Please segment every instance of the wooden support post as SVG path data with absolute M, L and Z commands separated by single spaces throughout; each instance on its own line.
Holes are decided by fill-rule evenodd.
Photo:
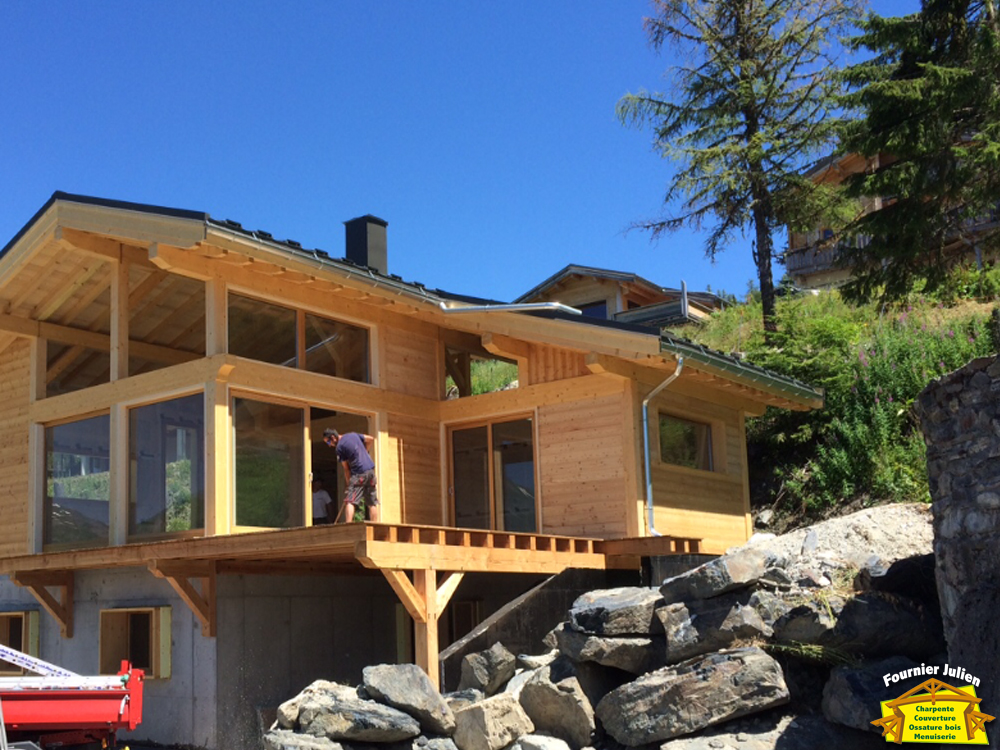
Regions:
M 231 437 L 232 423 L 229 406 L 229 396 L 227 380 L 234 367 L 228 364 L 221 367 L 214 378 L 206 383 L 204 405 L 205 412 L 206 458 L 205 485 L 205 536 L 225 535 L 231 532 L 233 520 L 231 489 Z
M 149 566 L 150 571 L 157 577 L 165 580 L 198 618 L 202 626 L 202 635 L 206 637 L 216 637 L 216 566 L 214 562 L 198 563 L 193 564 L 189 563 L 151 562 Z M 199 580 L 200 590 L 193 585 L 193 579 Z
M 111 282 L 111 318 L 110 345 L 111 369 L 110 378 L 112 382 L 128 377 L 129 367 L 129 263 L 119 261 L 115 264 Z
M 17 585 L 27 589 L 38 601 L 45 610 L 59 623 L 62 637 L 73 638 L 73 600 L 74 576 L 72 571 L 33 571 L 11 574 L 10 579 Z M 49 588 L 58 588 L 58 599 L 49 592 Z
M 415 650 L 416 662 L 426 673 L 436 688 L 440 688 L 439 648 L 438 643 L 438 620 L 465 574 L 457 572 L 447 572 L 439 586 L 436 571 L 429 569 L 417 569 L 412 571 L 413 581 L 402 570 L 382 569 L 382 572 L 413 620 L 415 628 Z

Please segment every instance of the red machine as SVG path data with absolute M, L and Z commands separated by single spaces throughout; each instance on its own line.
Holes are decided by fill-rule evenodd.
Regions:
M 0 646 L 0 659 L 42 676 L 0 677 L 0 750 L 38 748 L 68 748 L 82 746 L 114 747 L 116 730 L 123 729 L 132 730 L 141 722 L 143 673 L 123 661 L 121 670 L 117 676 L 90 677 L 82 676 L 4 646 Z

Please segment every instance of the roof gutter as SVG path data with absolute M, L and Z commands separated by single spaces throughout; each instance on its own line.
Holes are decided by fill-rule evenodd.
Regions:
M 451 306 L 442 301 L 438 304 L 441 311 L 447 313 L 472 313 L 495 312 L 522 312 L 554 310 L 575 315 L 582 315 L 582 310 L 556 302 L 520 303 L 485 305 Z
M 645 461 L 646 499 L 647 518 L 649 531 L 652 536 L 663 536 L 655 529 L 654 516 L 653 489 L 651 471 L 651 451 L 649 435 L 649 404 L 652 399 L 667 387 L 682 374 L 684 366 L 684 357 L 680 355 L 677 359 L 677 365 L 673 373 L 669 376 L 648 394 L 642 403 L 643 433 Z
M 788 379 L 747 368 L 729 360 L 726 356 L 713 354 L 699 346 L 678 341 L 661 338 L 661 350 L 709 367 L 735 377 L 738 380 L 751 383 L 758 387 L 764 386 L 803 401 L 822 401 L 824 397 L 823 392 Z

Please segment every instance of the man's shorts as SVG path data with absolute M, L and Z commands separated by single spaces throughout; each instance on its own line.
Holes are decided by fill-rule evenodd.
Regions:
M 364 499 L 366 507 L 378 506 L 378 501 L 376 489 L 376 478 L 374 470 L 357 475 L 351 475 L 345 495 L 345 503 L 356 506 L 361 499 Z

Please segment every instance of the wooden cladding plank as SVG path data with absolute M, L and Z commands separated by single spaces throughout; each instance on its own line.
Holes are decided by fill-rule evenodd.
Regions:
M 590 536 L 619 536 L 625 533 L 627 512 L 625 496 L 625 450 L 631 450 L 632 436 L 625 436 L 621 410 L 626 407 L 624 390 L 600 397 L 547 405 L 539 407 L 539 467 L 542 490 L 542 528 L 546 533 L 575 534 Z M 587 424 L 598 425 L 593 429 L 587 430 Z
M 657 530 L 663 534 L 679 537 L 700 537 L 702 541 L 700 548 L 701 554 L 723 554 L 730 547 L 744 543 L 746 539 L 746 520 L 743 514 L 722 514 L 696 510 L 682 510 L 674 508 L 655 507 L 654 520 Z
M 439 430 L 437 422 L 390 413 L 387 417 L 380 456 L 380 475 L 383 487 L 381 500 L 385 514 L 393 504 L 398 503 L 397 515 L 385 515 L 382 520 L 390 520 L 393 516 L 404 523 L 429 524 L 443 523 L 441 501 L 440 473 L 439 469 L 441 460 Z
M 30 381 L 30 343 L 21 339 L 0 353 L 0 520 L 0 555 L 19 555 L 29 552 L 28 512 L 30 463 L 28 449 L 28 440 Z
M 443 386 L 438 377 L 441 351 L 437 338 L 400 330 L 386 326 L 382 331 L 383 358 L 382 365 L 383 384 L 385 388 L 405 394 L 434 400 L 439 399 Z

